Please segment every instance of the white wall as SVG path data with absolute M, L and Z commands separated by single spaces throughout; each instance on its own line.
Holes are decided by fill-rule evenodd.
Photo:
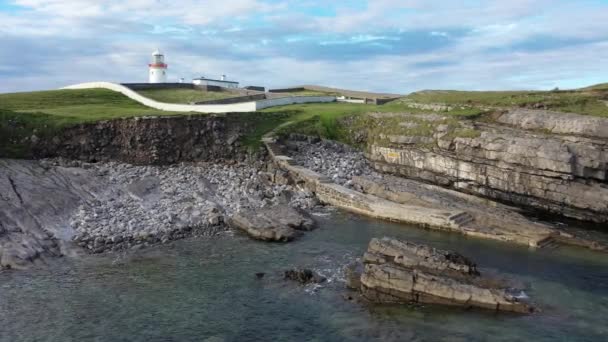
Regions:
M 365 104 L 365 100 L 361 99 L 342 99 L 338 98 L 337 101 L 340 102 L 348 103 L 359 104 Z
M 217 86 L 227 88 L 238 88 L 238 83 L 231 83 L 218 81 L 210 80 L 193 80 L 193 84 L 198 85 L 204 85 Z
M 157 109 L 166 111 L 185 112 L 214 113 L 241 112 L 252 112 L 262 109 L 277 106 L 301 103 L 328 102 L 335 102 L 336 98 L 331 96 L 315 96 L 289 97 L 246 102 L 230 104 L 209 104 L 198 105 L 176 104 L 159 102 L 145 97 L 134 91 L 120 84 L 105 82 L 93 82 L 89 83 L 85 83 L 69 86 L 61 89 L 82 89 L 101 88 L 119 92 L 128 97 L 146 106 Z

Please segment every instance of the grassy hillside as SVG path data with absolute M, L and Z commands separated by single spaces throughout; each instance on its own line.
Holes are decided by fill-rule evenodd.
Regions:
M 116 92 L 102 89 L 87 89 L 85 90 L 62 90 L 0 94 L 0 155 L 16 157 L 25 155 L 27 150 L 24 139 L 34 134 L 39 137 L 50 134 L 63 127 L 80 123 L 125 117 L 157 115 L 172 115 L 185 113 L 165 112 L 144 106 Z
M 0 94 L 0 110 L 22 113 L 24 121 L 32 113 L 48 114 L 47 119 L 51 121 L 60 121 L 64 123 L 75 123 L 125 117 L 148 115 L 168 115 L 177 113 L 161 111 L 144 106 L 126 97 L 119 93 L 103 89 L 86 89 L 82 90 L 60 90 L 32 92 Z
M 445 104 L 455 106 L 484 107 L 498 107 L 502 108 L 513 107 L 519 107 L 544 109 L 588 115 L 608 117 L 608 106 L 605 101 L 608 100 L 608 85 L 598 85 L 580 90 L 560 91 L 439 91 L 424 91 L 413 93 L 397 101 L 404 103 L 410 102 L 423 103 Z
M 287 114 L 277 125 L 288 122 L 291 124 L 279 128 L 278 134 L 296 133 L 319 136 L 324 138 L 348 142 L 350 137 L 346 136 L 347 132 L 339 125 L 339 120 L 349 116 L 356 116 L 361 114 L 377 112 L 383 112 L 387 113 L 394 112 L 423 113 L 428 113 L 428 110 L 422 110 L 408 107 L 406 104 L 395 101 L 382 106 L 345 103 L 305 104 L 291 105 L 266 109 L 261 112 L 266 114 L 279 113 Z M 459 109 L 448 112 L 442 112 L 442 114 L 463 117 L 472 117 L 480 115 L 482 111 L 476 108 L 469 108 L 465 109 Z
M 587 87 L 580 89 L 581 90 L 586 91 L 584 90 L 599 91 L 608 91 L 608 83 L 600 83 L 602 84 L 598 84 Z
M 138 90 L 137 92 L 144 96 L 160 102 L 187 104 L 193 102 L 198 102 L 221 99 L 239 96 L 239 94 L 227 91 L 211 92 L 213 91 L 205 91 L 194 89 L 176 88 L 174 89 L 158 89 Z
M 567 112 L 608 117 L 608 86 L 604 84 L 573 91 L 546 91 L 471 92 L 457 91 L 426 91 L 418 92 L 381 106 L 344 103 L 302 104 L 270 108 L 257 113 L 243 114 L 243 120 L 249 122 L 254 132 L 243 139 L 246 145 L 253 148 L 258 147 L 261 136 L 276 128 L 281 133 L 296 132 L 349 142 L 349 135 L 339 123 L 342 118 L 372 112 L 398 112 L 421 113 L 430 111 L 412 108 L 411 103 L 433 103 L 450 105 L 455 108 L 448 112 L 440 112 L 447 115 L 476 117 L 492 108 L 518 107 L 541 108 Z M 86 122 L 126 117 L 162 115 L 183 115 L 189 113 L 166 112 L 146 107 L 118 93 L 103 89 L 63 90 L 22 93 L 0 94 L 0 156 L 22 156 L 27 140 L 34 133 L 38 136 L 49 134 L 68 125 Z M 210 99 L 204 96 L 233 96 L 229 91 L 216 93 L 185 89 L 141 91 L 145 95 L 163 102 L 187 102 Z M 321 95 L 315 92 L 304 91 L 298 95 Z
M 312 95 L 329 95 L 338 96 L 342 95 L 347 96 L 358 98 L 380 99 L 385 98 L 397 98 L 403 95 L 384 93 L 380 93 L 365 91 L 360 91 L 344 89 L 335 88 L 315 85 L 301 85 L 291 89 L 303 88 L 303 90 L 289 92 L 292 94 L 298 96 L 298 95 L 302 96 L 303 93 L 308 93 Z

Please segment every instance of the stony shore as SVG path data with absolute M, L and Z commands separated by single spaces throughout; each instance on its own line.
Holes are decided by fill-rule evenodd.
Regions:
M 316 188 L 317 195 L 326 202 L 354 212 L 385 219 L 412 223 L 433 228 L 458 232 L 465 235 L 517 243 L 534 247 L 555 246 L 559 244 L 577 245 L 596 250 L 606 250 L 605 246 L 600 243 L 576 236 L 560 227 L 532 220 L 523 214 L 520 209 L 490 200 L 415 180 L 382 173 L 374 170 L 371 162 L 367 161 L 363 153 L 343 144 L 299 135 L 291 135 L 288 140 L 272 144 L 277 150 L 273 154 L 280 164 L 282 158 L 289 158 L 289 162 L 282 165 L 296 173 L 300 173 L 305 182 Z M 306 174 L 310 170 L 316 174 Z
M 281 205 L 308 210 L 317 204 L 313 194 L 290 185 L 273 183 L 275 175 L 266 171 L 264 163 L 185 163 L 166 166 L 139 166 L 117 163 L 88 163 L 58 159 L 48 159 L 39 161 L 1 160 L 0 190 L 0 265 L 9 268 L 21 268 L 40 258 L 70 253 L 72 241 L 91 253 L 141 248 L 153 244 L 191 236 L 208 236 L 227 230 L 227 220 L 236 213 Z
M 277 144 L 287 164 L 293 162 L 300 174 L 284 169 L 276 159 L 266 160 L 262 154 L 245 162 L 227 160 L 220 154 L 208 161 L 177 162 L 170 151 L 158 152 L 146 150 L 141 146 L 136 159 L 124 145 L 114 146 L 99 156 L 91 151 L 98 151 L 93 146 L 89 149 L 92 154 L 82 154 L 84 160 L 107 160 L 119 148 L 118 159 L 134 160 L 148 165 L 133 165 L 121 162 L 86 162 L 62 159 L 20 160 L 0 159 L 0 267 L 20 268 L 48 256 L 72 254 L 74 244 L 91 253 L 139 248 L 191 236 L 211 236 L 228 229 L 230 224 L 258 239 L 276 241 L 289 241 L 312 227 L 307 218 L 288 208 L 308 210 L 332 196 L 339 196 L 343 207 L 362 214 L 459 232 L 465 235 L 496 239 L 538 247 L 560 243 L 567 243 L 605 250 L 604 246 L 575 237 L 555 227 L 528 219 L 516 208 L 472 195 L 411 179 L 381 172 L 371 156 L 343 144 L 306 136 L 293 135 Z M 235 148 L 240 130 L 235 128 L 230 134 L 217 135 L 216 143 L 231 140 L 230 147 Z M 325 185 L 316 189 L 307 185 L 303 175 Z M 107 133 L 108 122 L 92 134 Z M 206 135 L 204 140 L 206 145 L 219 149 Z M 172 134 L 173 125 L 162 134 Z M 152 120 L 144 120 L 146 124 L 158 124 Z M 270 147 L 271 158 L 277 157 Z M 294 219 L 288 222 L 280 216 Z M 77 132 L 84 134 L 82 126 Z M 190 154 L 187 160 L 196 158 Z

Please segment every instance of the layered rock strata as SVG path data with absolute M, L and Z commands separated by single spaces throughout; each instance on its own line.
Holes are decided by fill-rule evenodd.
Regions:
M 525 301 L 521 291 L 509 288 L 495 280 L 482 276 L 473 262 L 460 254 L 403 241 L 387 238 L 382 239 L 372 239 L 364 256 L 364 271 L 360 279 L 360 289 L 364 298 L 376 303 L 426 303 L 465 307 L 466 308 L 474 307 L 499 311 L 530 313 L 535 309 Z
M 48 158 L 59 157 L 90 162 L 101 161 L 121 162 L 139 165 L 161 165 L 179 162 L 210 161 L 223 159 L 236 160 L 244 155 L 244 149 L 240 148 L 240 139 L 254 128 L 248 123 L 249 113 L 230 114 L 153 117 L 137 117 L 88 123 L 67 127 L 52 135 L 40 136 L 33 135 L 30 139 L 32 158 Z
M 494 123 L 478 123 L 435 115 L 385 114 L 376 114 L 374 120 L 376 129 L 368 134 L 368 157 L 376 170 L 409 178 L 422 180 L 461 191 L 507 202 L 533 209 L 555 213 L 572 218 L 600 222 L 608 222 L 608 143 L 604 137 L 604 126 L 608 124 L 608 119 L 583 117 L 572 114 L 550 114 L 543 112 L 518 110 L 500 115 Z M 401 130 L 393 127 L 406 127 Z
M 536 247 L 553 246 L 558 244 L 573 244 L 597 250 L 606 250 L 605 246 L 599 243 L 580 238 L 545 224 L 534 222 L 522 215 L 517 208 L 498 203 L 490 200 L 414 180 L 376 172 L 365 159 L 362 153 L 347 146 L 332 142 L 292 134 L 291 139 L 280 144 L 266 142 L 275 161 L 314 191 L 320 200 L 347 210 L 370 216 L 403 222 L 413 223 L 428 227 L 456 232 L 469 236 L 486 238 Z
M 333 182 L 326 176 L 297 164 L 291 157 L 285 155 L 282 146 L 268 138 L 265 143 L 273 160 L 279 169 L 287 171 L 295 181 L 296 185 L 304 187 L 314 193 L 321 202 L 328 204 L 353 212 L 377 218 L 401 222 L 406 222 L 441 229 L 461 231 L 458 224 L 449 219 L 463 212 L 443 209 L 424 208 L 397 203 L 370 194 L 366 194 Z

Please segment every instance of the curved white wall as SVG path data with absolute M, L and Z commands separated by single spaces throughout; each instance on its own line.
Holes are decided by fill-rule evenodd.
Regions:
M 315 96 L 289 97 L 230 104 L 220 104 L 196 105 L 178 104 L 159 102 L 143 96 L 136 92 L 120 84 L 108 82 L 92 82 L 86 83 L 78 84 L 62 88 L 63 89 L 82 89 L 101 88 L 119 92 L 128 97 L 146 106 L 160 110 L 179 112 L 219 113 L 234 112 L 251 112 L 262 109 L 272 107 L 300 103 L 322 103 L 335 102 L 337 97 L 329 96 Z

